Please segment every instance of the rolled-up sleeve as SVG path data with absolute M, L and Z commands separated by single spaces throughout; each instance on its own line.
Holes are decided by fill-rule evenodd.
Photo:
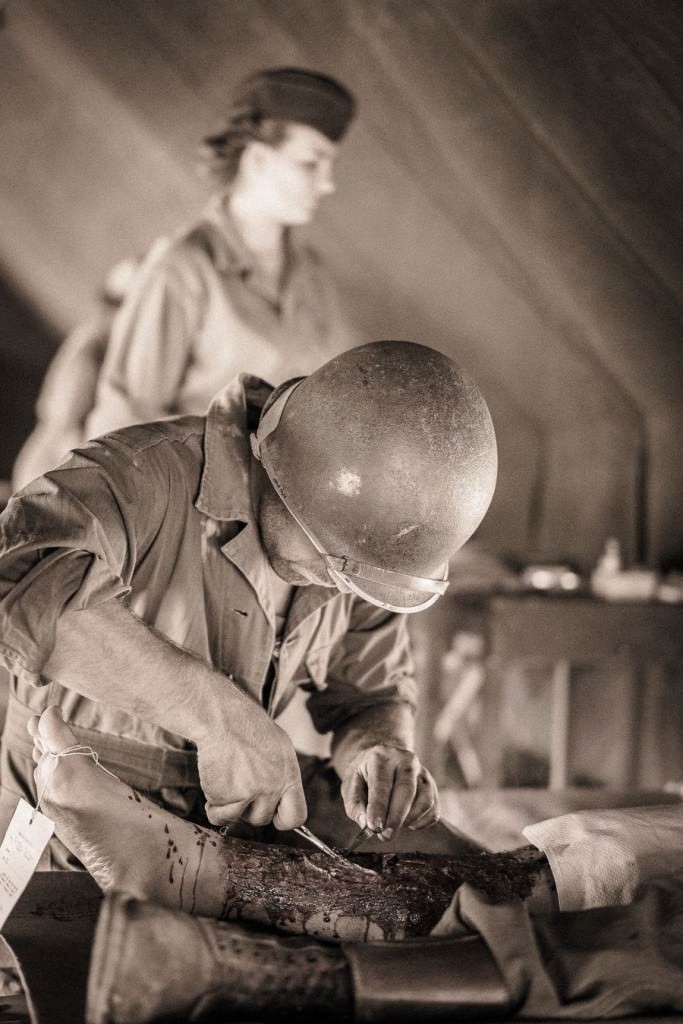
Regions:
M 140 470 L 131 459 L 112 458 L 115 441 L 94 445 L 74 453 L 63 466 L 34 481 L 12 498 L 0 519 L 0 657 L 9 670 L 39 684 L 40 673 L 54 646 L 57 620 L 64 611 L 87 608 L 128 594 L 137 556 L 153 521 L 149 486 L 143 487 Z
M 416 705 L 416 683 L 405 616 L 377 608 L 360 599 L 354 599 L 351 609 L 348 630 L 331 648 L 324 687 L 315 692 L 308 698 L 307 706 L 316 729 L 322 733 L 336 730 L 353 717 L 367 709 L 382 706 L 409 705 L 413 710 Z

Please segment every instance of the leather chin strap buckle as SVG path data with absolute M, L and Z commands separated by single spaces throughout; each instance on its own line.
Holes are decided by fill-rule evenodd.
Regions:
M 359 1024 L 453 1024 L 458 1020 L 467 1021 L 503 1019 L 512 1015 L 518 1003 L 512 996 L 499 969 L 485 943 L 478 935 L 460 938 L 410 940 L 399 942 L 382 942 L 343 946 L 350 966 L 355 998 L 355 1021 Z

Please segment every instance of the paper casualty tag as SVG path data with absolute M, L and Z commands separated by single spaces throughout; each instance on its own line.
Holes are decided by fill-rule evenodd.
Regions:
M 22 798 L 19 802 L 0 847 L 0 930 L 4 927 L 5 923 L 36 869 L 41 856 L 54 831 L 54 823 L 39 811 L 34 809 Z

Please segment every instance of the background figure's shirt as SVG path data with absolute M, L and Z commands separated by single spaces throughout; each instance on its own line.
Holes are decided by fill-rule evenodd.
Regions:
M 123 260 L 114 265 L 105 279 L 99 297 L 99 307 L 96 313 L 76 326 L 61 343 L 47 368 L 35 406 L 36 425 L 25 441 L 16 457 L 12 472 L 12 491 L 18 490 L 37 477 L 55 467 L 69 450 L 76 448 L 85 440 L 85 425 L 95 403 L 98 381 L 107 350 L 113 321 L 138 268 L 156 260 L 168 243 L 168 239 L 160 238 L 154 241 L 142 262 L 132 259 Z
M 103 305 L 98 314 L 77 326 L 62 342 L 50 364 L 43 380 L 35 409 L 36 425 L 24 442 L 15 460 L 12 470 L 12 491 L 18 490 L 40 475 L 55 467 L 68 451 L 82 444 L 84 425 L 93 405 L 98 376 L 105 356 L 114 309 Z
M 276 293 L 260 275 L 257 264 L 227 212 L 224 198 L 214 197 L 198 223 L 172 241 L 156 257 L 145 261 L 113 323 L 109 347 L 98 385 L 96 403 L 86 423 L 86 437 L 94 437 L 126 425 L 175 414 L 204 413 L 214 395 L 240 372 L 253 373 L 275 385 L 290 377 L 305 375 L 358 341 L 341 314 L 336 288 L 319 256 L 310 247 L 298 243 L 289 231 L 285 236 L 285 264 L 280 288 Z

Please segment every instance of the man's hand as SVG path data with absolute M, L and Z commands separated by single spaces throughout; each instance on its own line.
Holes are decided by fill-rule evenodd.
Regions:
M 193 741 L 197 745 L 200 780 L 207 798 L 206 813 L 212 824 L 222 824 L 242 818 L 255 826 L 273 821 L 275 827 L 284 831 L 301 825 L 306 820 L 307 810 L 295 749 L 285 732 L 270 720 L 264 710 L 231 680 L 147 626 L 118 601 L 109 601 L 95 608 L 64 613 L 59 620 L 55 647 L 43 673 L 93 700 L 108 702 Z M 152 679 L 152 686 L 140 683 Z
M 307 808 L 295 749 L 286 733 L 269 718 L 262 709 L 246 699 L 237 721 L 232 721 L 230 730 L 212 730 L 212 735 L 198 743 L 198 764 L 202 788 L 207 797 L 206 814 L 211 823 L 219 825 L 242 819 L 253 825 L 264 825 L 270 822 L 279 830 L 288 830 L 303 824 L 307 816 Z
M 439 820 L 440 810 L 437 788 L 431 775 L 412 751 L 386 743 L 377 743 L 360 751 L 347 766 L 342 779 L 341 793 L 347 815 L 358 823 L 361 828 L 367 826 L 383 839 L 390 839 L 396 830 L 405 825 L 412 829 L 420 829 L 434 824 Z

